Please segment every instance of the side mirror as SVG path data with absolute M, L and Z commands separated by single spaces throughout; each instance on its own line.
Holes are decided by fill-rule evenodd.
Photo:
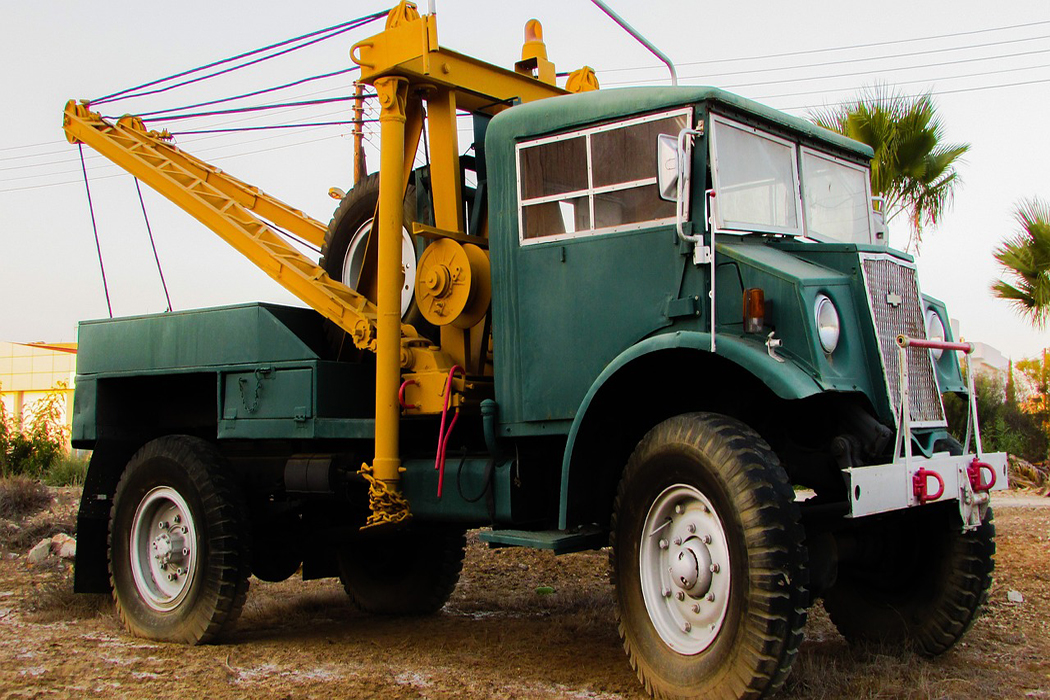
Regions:
M 660 198 L 667 201 L 677 201 L 677 193 L 680 168 L 678 145 L 678 140 L 676 136 L 667 134 L 659 134 L 657 140 L 657 182 Z

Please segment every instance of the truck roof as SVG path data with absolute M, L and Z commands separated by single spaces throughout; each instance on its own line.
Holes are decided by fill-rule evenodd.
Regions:
M 604 89 L 532 102 L 506 110 L 493 119 L 491 126 L 493 137 L 538 135 L 604 119 L 703 102 L 718 103 L 778 125 L 798 134 L 818 140 L 866 159 L 872 158 L 873 152 L 869 146 L 762 104 L 718 88 L 705 86 L 681 86 L 677 87 L 636 87 Z

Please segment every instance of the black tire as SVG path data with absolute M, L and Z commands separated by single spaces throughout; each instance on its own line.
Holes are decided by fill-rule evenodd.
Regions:
M 195 644 L 208 642 L 230 627 L 239 615 L 247 594 L 250 565 L 246 508 L 230 480 L 224 459 L 210 443 L 191 436 L 166 436 L 147 443 L 130 459 L 117 486 L 110 517 L 109 536 L 109 574 L 117 613 L 127 630 L 138 637 Z M 156 559 L 170 549 L 168 562 Z M 165 581 L 168 573 L 176 578 Z
M 356 280 L 344 279 L 348 251 L 356 235 L 373 219 L 379 197 L 379 174 L 375 173 L 367 176 L 343 197 L 330 220 L 321 252 L 320 265 L 331 278 L 355 288 Z M 355 346 L 341 329 L 330 323 L 327 331 L 331 345 L 339 357 L 351 354 Z M 402 317 L 404 322 L 412 325 L 422 332 L 433 329 L 423 317 L 416 304 L 414 294 L 412 300 Z M 407 188 L 403 213 L 406 230 L 411 230 L 411 222 L 418 221 L 415 188 L 411 185 Z M 413 235 L 415 258 L 412 262 L 413 268 L 423 250 L 423 241 Z
M 340 579 L 353 605 L 363 612 L 385 615 L 426 615 L 439 611 L 451 596 L 461 572 L 465 546 L 465 532 L 461 529 L 431 526 L 426 529 L 413 529 L 363 538 L 345 547 L 339 554 Z
M 837 628 L 850 642 L 886 644 L 894 647 L 907 646 L 921 654 L 932 657 L 948 651 L 972 625 L 987 598 L 994 568 L 995 530 L 992 508 L 988 508 L 985 520 L 975 531 L 964 534 L 958 510 L 953 504 L 930 505 L 910 512 L 899 513 L 868 525 L 859 535 L 859 559 L 839 566 L 838 580 L 825 594 L 825 607 Z
M 654 427 L 639 443 L 627 465 L 619 485 L 612 522 L 613 574 L 617 590 L 619 635 L 631 664 L 647 691 L 656 698 L 762 698 L 775 693 L 787 677 L 802 639 L 809 599 L 804 534 L 792 488 L 775 455 L 760 436 L 739 421 L 715 414 L 695 413 L 673 417 Z M 709 553 L 710 587 L 684 590 L 670 572 L 690 546 L 694 563 Z M 699 578 L 705 577 L 703 565 L 694 568 Z M 695 616 L 698 607 L 703 616 L 721 614 L 721 618 Z

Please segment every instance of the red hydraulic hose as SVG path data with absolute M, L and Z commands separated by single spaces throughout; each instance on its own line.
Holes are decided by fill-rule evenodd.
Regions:
M 446 431 L 446 421 L 450 401 L 453 377 L 457 371 L 465 376 L 465 372 L 459 365 L 454 365 L 449 372 L 445 388 L 445 398 L 439 430 L 437 450 L 435 462 L 435 468 L 439 473 L 438 477 L 437 496 L 441 497 L 443 489 L 443 480 L 448 438 L 458 420 L 459 414 L 459 408 L 457 407 Z

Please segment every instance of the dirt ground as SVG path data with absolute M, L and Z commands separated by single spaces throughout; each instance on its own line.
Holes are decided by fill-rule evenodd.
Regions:
M 378 619 L 352 612 L 337 581 L 265 583 L 254 580 L 243 617 L 223 644 L 199 647 L 152 643 L 128 637 L 118 625 L 107 596 L 73 596 L 70 563 L 53 557 L 35 568 L 26 563 L 25 550 L 3 553 L 0 563 L 0 698 L 380 698 L 520 698 L 611 699 L 644 697 L 618 642 L 613 620 L 614 601 L 604 551 L 555 557 L 541 552 L 512 549 L 489 550 L 471 536 L 463 575 L 451 602 L 437 615 L 421 619 Z M 778 698 L 1050 698 L 1050 498 L 1007 495 L 995 498 L 998 541 L 996 576 L 988 608 L 959 646 L 933 662 L 893 649 L 853 650 L 839 636 L 818 604 L 812 611 L 796 667 Z M 71 523 L 78 494 L 65 488 L 47 511 L 20 525 L 28 538 Z M 1023 602 L 1009 601 L 1007 592 L 1020 592 Z

